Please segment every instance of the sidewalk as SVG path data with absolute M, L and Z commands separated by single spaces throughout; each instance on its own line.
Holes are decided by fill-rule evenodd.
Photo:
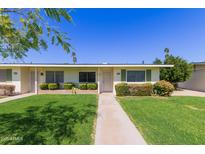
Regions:
M 35 93 L 25 93 L 27 94 L 22 94 L 14 96 L 12 96 L 0 99 L 0 103 L 2 103 L 13 100 L 22 98 L 30 96 L 35 95 Z
M 123 110 L 120 105 L 116 100 L 113 95 L 114 94 L 108 93 L 102 93 L 104 94 L 100 94 L 99 98 L 98 111 L 97 123 L 95 140 L 95 144 L 100 145 L 98 144 L 103 144 L 108 145 L 106 144 L 117 145 L 137 145 L 135 144 L 141 145 L 146 144 L 146 143 L 141 135 L 129 118 L 125 112 Z

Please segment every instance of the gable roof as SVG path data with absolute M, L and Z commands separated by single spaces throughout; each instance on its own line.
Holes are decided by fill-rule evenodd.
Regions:
M 95 63 L 97 64 L 89 63 L 91 64 L 87 63 L 77 64 L 61 63 L 0 63 L 0 66 L 5 66 L 10 67 L 14 66 L 15 67 L 172 67 L 175 65 L 167 65 L 159 64 L 161 65 L 153 64 L 141 64 L 129 63 L 125 64 L 127 63 L 102 63 L 104 64 L 100 63 Z

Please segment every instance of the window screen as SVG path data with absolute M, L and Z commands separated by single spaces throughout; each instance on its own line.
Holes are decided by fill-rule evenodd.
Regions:
M 127 71 L 127 82 L 144 82 L 145 80 L 145 71 Z
M 79 72 L 79 82 L 87 82 L 87 72 Z
M 95 72 L 88 72 L 88 82 L 95 82 Z
M 55 83 L 54 74 L 54 72 L 52 71 L 46 71 L 46 83 Z
M 46 83 L 63 83 L 64 81 L 64 72 L 62 71 L 46 71 Z
M 0 72 L 0 82 L 12 81 L 12 69 L 1 69 Z
M 62 71 L 56 71 L 55 74 L 55 79 L 56 83 L 63 83 L 64 81 L 64 72 Z
M 79 82 L 95 82 L 96 80 L 96 76 L 95 72 L 79 72 Z

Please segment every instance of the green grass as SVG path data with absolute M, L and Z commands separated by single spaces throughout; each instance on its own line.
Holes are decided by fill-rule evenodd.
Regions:
M 117 97 L 121 105 L 128 114 L 145 139 L 149 144 L 205 144 L 205 98 L 199 97 L 171 97 L 167 98 L 159 97 Z
M 0 144 L 30 144 L 28 145 L 49 144 L 93 144 L 94 122 L 96 118 L 97 102 L 97 95 L 36 95 L 0 104 Z

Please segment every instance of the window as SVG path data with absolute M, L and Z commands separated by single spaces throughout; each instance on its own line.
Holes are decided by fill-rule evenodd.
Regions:
M 46 71 L 46 83 L 54 83 L 55 79 L 54 81 L 54 72 L 52 71 Z
M 95 82 L 96 81 L 95 77 L 96 78 L 95 72 L 79 72 L 79 82 Z
M 63 83 L 64 81 L 64 72 L 62 71 L 46 71 L 46 83 Z
M 127 71 L 127 82 L 144 82 L 145 80 L 145 71 Z
M 59 71 L 55 72 L 55 79 L 56 83 L 63 83 L 64 81 L 64 72 L 62 71 Z
M 1 69 L 0 72 L 0 82 L 12 81 L 12 69 Z
M 87 82 L 87 72 L 79 72 L 79 82 Z

